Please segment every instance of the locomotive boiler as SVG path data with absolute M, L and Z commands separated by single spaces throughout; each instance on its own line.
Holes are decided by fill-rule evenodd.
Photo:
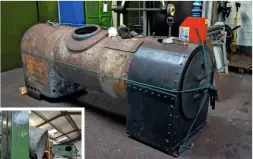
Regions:
M 52 98 L 62 97 L 87 88 L 105 93 L 116 99 L 122 99 L 127 102 L 126 123 L 126 131 L 128 135 L 142 142 L 169 154 L 176 152 L 189 136 L 201 128 L 206 122 L 210 96 L 210 90 L 208 86 L 212 84 L 213 66 L 213 60 L 210 53 L 210 49 L 204 45 L 189 42 L 185 45 L 175 43 L 165 44 L 153 37 L 123 39 L 119 36 L 112 37 L 108 37 L 108 31 L 101 28 L 95 25 L 89 25 L 79 28 L 75 28 L 67 26 L 54 26 L 46 24 L 38 24 L 30 28 L 24 35 L 22 40 L 21 49 L 22 58 L 26 85 L 29 95 L 36 98 L 42 95 Z

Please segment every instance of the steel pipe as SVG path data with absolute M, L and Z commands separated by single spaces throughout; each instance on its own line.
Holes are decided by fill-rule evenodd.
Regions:
M 207 36 L 209 37 L 210 36 L 216 35 L 221 33 L 221 31 L 220 30 L 216 30 L 214 31 L 208 32 Z
M 208 32 L 210 32 L 216 30 L 222 29 L 223 26 L 221 25 L 215 25 L 208 27 Z
M 161 8 L 127 8 L 124 10 L 131 11 L 161 11 Z
M 160 8 L 125 8 L 126 11 L 162 11 L 162 9 Z M 115 9 L 111 9 L 116 11 L 122 9 L 123 11 L 123 8 L 113 8 Z

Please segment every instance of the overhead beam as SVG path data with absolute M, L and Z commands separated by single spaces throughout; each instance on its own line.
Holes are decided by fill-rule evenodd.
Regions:
M 54 138 L 51 139 L 55 140 L 62 137 L 72 133 L 74 132 L 81 131 L 80 129 L 76 130 L 73 130 L 69 132 L 63 134 Z
M 79 129 L 75 122 L 69 114 L 68 113 L 65 117 L 71 125 L 75 131 L 76 130 Z M 81 138 L 81 132 L 79 131 L 77 131 L 79 137 Z M 62 113 L 66 113 L 66 111 L 61 111 Z
M 66 114 L 71 115 L 82 115 L 82 112 L 81 111 L 73 112 L 67 112 L 66 110 Z
M 44 125 L 49 123 L 54 120 L 64 115 L 62 114 L 60 114 L 50 119 L 46 120 L 44 120 L 44 122 L 40 124 L 39 124 L 35 127 L 39 127 L 38 128 Z
M 54 117 L 52 117 L 52 118 L 47 120 L 42 123 L 37 125 L 36 127 L 40 127 L 46 124 L 47 124 L 52 121 L 60 117 L 67 115 L 81 115 L 81 112 L 70 112 L 64 111 L 66 112 L 62 112 Z

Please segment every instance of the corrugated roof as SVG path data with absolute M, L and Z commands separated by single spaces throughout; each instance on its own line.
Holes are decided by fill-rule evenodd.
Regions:
M 29 118 L 30 126 L 36 127 L 48 130 L 50 137 L 53 141 L 55 141 L 59 143 L 74 143 L 81 140 L 81 111 L 31 111 L 29 115 Z

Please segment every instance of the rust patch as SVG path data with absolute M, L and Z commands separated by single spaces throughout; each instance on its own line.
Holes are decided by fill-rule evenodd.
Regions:
M 119 36 L 115 36 L 117 37 L 113 37 L 109 39 L 105 45 L 106 48 L 118 50 L 123 51 L 134 53 L 136 52 L 136 51 L 143 42 L 143 39 L 123 39 Z
M 113 88 L 117 95 L 121 98 L 125 99 L 126 95 L 126 87 L 127 81 L 126 81 L 128 78 L 128 72 L 133 56 L 133 54 L 127 53 L 125 53 L 124 60 L 122 67 L 120 70 L 121 70 L 120 75 L 120 77 L 126 79 L 126 80 L 121 79 L 115 80 L 113 82 Z
M 100 59 L 100 64 L 99 69 L 102 74 L 107 74 L 113 76 L 113 77 L 104 76 L 100 76 L 99 78 L 100 84 L 102 88 L 103 91 L 112 96 L 118 98 L 125 98 L 126 88 L 126 81 L 122 79 L 112 78 L 114 77 L 127 78 L 128 70 L 130 61 L 131 61 L 133 54 L 126 52 L 115 50 L 105 48 L 103 53 Z
M 71 28 L 69 27 L 61 26 L 57 27 L 53 27 L 47 24 L 37 24 L 29 29 L 24 35 L 22 39 L 21 46 L 21 50 L 32 53 L 32 54 L 42 56 L 48 57 L 52 57 L 54 48 L 57 41 L 62 34 L 67 33 L 65 32 Z
M 28 41 L 24 40 L 23 43 L 23 49 L 27 50 L 28 49 L 33 45 Z
M 125 85 L 126 87 L 126 81 L 124 80 L 116 80 L 113 85 L 113 87 L 115 91 L 118 95 L 119 96 L 122 98 L 125 98 L 125 93 L 126 89 Z
M 41 83 L 46 84 L 48 83 L 48 69 L 47 71 L 48 66 L 48 62 L 45 60 L 41 58 L 36 57 L 28 54 L 24 54 L 23 52 L 22 58 L 24 63 L 25 70 L 26 69 L 29 76 L 32 76 L 39 80 Z

